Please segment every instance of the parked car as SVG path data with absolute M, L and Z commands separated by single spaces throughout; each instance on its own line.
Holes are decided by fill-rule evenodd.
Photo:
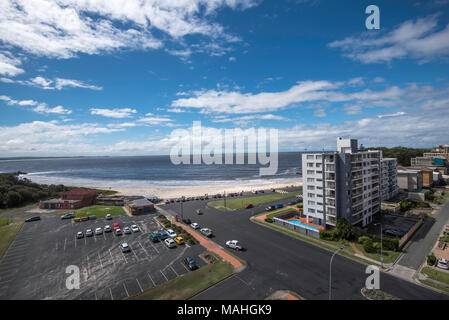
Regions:
M 283 208 L 285 206 L 282 204 L 276 204 L 275 207 L 275 209 Z
M 174 238 L 178 235 L 171 229 L 167 229 L 166 231 L 169 237 Z
M 118 236 L 122 235 L 122 232 L 120 228 L 116 229 L 115 230 L 115 235 Z
M 107 219 L 105 220 L 111 220 L 112 218 L 111 214 L 107 214 L 105 218 Z
M 197 209 L 196 212 L 199 216 L 200 215 L 202 214 L 202 211 L 199 209 Z
M 132 225 L 131 228 L 132 232 L 139 232 L 140 231 L 137 225 Z
M 81 220 L 81 218 L 74 218 L 74 222 L 80 222 Z
M 103 232 L 102 228 L 99 228 L 99 227 L 95 229 L 95 235 L 102 235 L 103 233 Z
M 77 232 L 77 239 L 83 238 L 84 236 L 83 232 Z
M 31 217 L 25 220 L 25 222 L 29 222 L 41 220 L 40 216 L 33 216 L 35 217 Z
M 174 241 L 179 245 L 181 245 L 185 243 L 183 237 L 179 236 L 178 236 L 174 238 Z
M 168 238 L 168 234 L 164 231 L 159 231 L 158 234 L 158 236 L 160 240 L 164 240 Z
M 239 196 L 243 196 L 243 192 L 239 192 Z
M 386 229 L 385 231 L 384 229 L 384 234 L 396 237 L 400 237 L 399 238 L 403 236 L 403 233 L 401 231 L 393 229 Z
M 191 220 L 189 218 L 185 218 L 181 220 L 186 224 L 189 225 L 191 224 Z
M 96 215 L 91 215 L 87 218 L 89 218 L 89 220 L 95 220 L 96 219 Z
M 446 259 L 439 259 L 438 262 L 437 267 L 442 269 L 447 270 L 449 269 L 448 262 L 448 260 Z
M 81 217 L 81 221 L 87 221 L 90 219 L 87 217 Z
M 68 213 L 61 216 L 62 221 L 63 220 L 66 219 L 70 219 L 75 218 L 75 215 L 72 213 Z
M 93 232 L 92 229 L 87 229 L 86 232 L 86 237 L 88 237 L 93 236 Z
M 158 233 L 153 233 L 149 235 L 150 240 L 155 243 L 156 242 L 160 241 L 159 240 L 159 236 Z
M 243 248 L 240 243 L 236 240 L 228 240 L 230 241 L 226 241 L 226 246 L 232 249 L 237 250 L 242 250 Z
M 276 192 L 276 189 L 272 188 L 271 191 L 272 192 Z
M 104 228 L 104 232 L 111 232 L 112 230 L 112 228 L 108 225 L 107 224 Z
M 120 229 L 120 227 L 118 223 L 113 223 L 113 229 L 114 231 L 118 229 Z
M 171 238 L 168 238 L 164 240 L 164 242 L 167 246 L 167 247 L 171 248 L 176 247 L 175 241 Z
M 121 247 L 122 252 L 127 252 L 131 251 L 131 250 L 129 246 L 126 242 L 124 242 L 120 244 L 120 249 Z
M 264 193 L 264 190 L 259 190 L 259 193 Z
M 266 207 L 265 210 L 267 211 L 271 211 L 275 209 L 275 207 L 271 205 L 271 206 Z
M 211 237 L 212 235 L 213 234 L 211 229 L 207 228 L 202 228 L 201 227 L 200 232 L 207 237 Z
M 170 204 L 170 201 L 169 200 L 165 200 L 165 204 Z
M 198 268 L 198 267 L 195 260 L 193 258 L 189 257 L 185 257 L 183 261 L 184 261 L 185 265 L 191 270 L 194 270 Z
M 131 234 L 131 229 L 129 227 L 125 227 L 123 230 L 124 233 L 127 234 Z
M 199 228 L 199 224 L 197 223 L 193 223 L 189 225 L 194 229 L 198 229 Z
M 257 190 L 253 190 L 252 193 L 254 194 L 258 194 L 258 191 Z
M 253 204 L 249 204 L 245 206 L 245 209 L 249 209 L 254 207 Z
M 175 199 L 170 199 L 170 203 L 174 203 L 175 201 Z

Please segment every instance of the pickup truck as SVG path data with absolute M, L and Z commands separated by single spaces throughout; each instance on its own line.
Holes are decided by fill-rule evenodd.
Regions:
M 211 237 L 212 235 L 212 230 L 208 228 L 202 228 L 201 227 L 200 232 L 207 237 Z

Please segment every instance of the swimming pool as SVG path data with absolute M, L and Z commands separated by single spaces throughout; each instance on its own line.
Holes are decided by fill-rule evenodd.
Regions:
M 301 222 L 297 220 L 287 220 L 287 221 L 301 226 L 307 228 L 309 228 L 315 231 L 319 232 L 319 229 L 316 227 L 315 227 L 308 225 L 304 224 Z

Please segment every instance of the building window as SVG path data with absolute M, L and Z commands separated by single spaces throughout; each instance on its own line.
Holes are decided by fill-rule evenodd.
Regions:
M 308 203 L 308 205 L 315 205 L 315 201 L 313 201 L 309 200 Z
M 313 167 L 314 166 L 313 163 L 309 162 L 308 164 L 307 162 L 307 167 Z
M 307 185 L 307 190 L 315 190 L 315 186 L 309 185 L 308 187 Z
M 315 213 L 315 209 L 309 208 L 308 207 L 308 212 L 311 213 Z
M 308 193 L 308 197 L 311 198 L 315 198 L 315 194 L 313 193 Z
M 313 178 L 307 178 L 307 182 L 313 182 L 316 180 Z
M 315 174 L 315 171 L 313 170 L 307 170 L 307 174 Z

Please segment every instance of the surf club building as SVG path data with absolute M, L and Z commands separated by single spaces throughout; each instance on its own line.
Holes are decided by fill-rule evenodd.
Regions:
M 87 206 L 93 205 L 97 197 L 97 191 L 90 189 L 77 189 L 79 188 L 60 193 L 60 199 L 52 199 L 40 202 L 39 209 L 78 209 Z
M 152 212 L 156 211 L 153 203 L 145 198 L 142 199 L 138 199 L 131 201 L 125 202 L 125 207 L 130 214 L 134 215 L 138 215 Z

